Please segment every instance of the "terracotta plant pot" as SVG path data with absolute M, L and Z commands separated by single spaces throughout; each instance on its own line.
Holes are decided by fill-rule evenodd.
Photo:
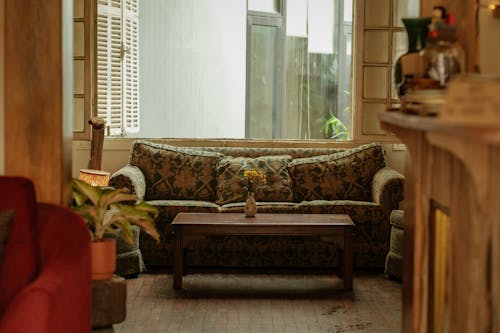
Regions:
M 112 238 L 106 238 L 100 241 L 95 241 L 91 242 L 91 276 L 93 280 L 102 280 L 111 279 L 116 269 L 116 240 Z

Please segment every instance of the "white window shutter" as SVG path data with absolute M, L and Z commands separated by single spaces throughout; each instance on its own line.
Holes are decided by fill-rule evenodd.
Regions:
M 138 0 L 124 0 L 123 17 L 123 45 L 124 47 L 123 58 L 123 125 L 126 133 L 136 133 L 139 129 L 139 51 L 138 38 L 139 34 L 138 9 Z
M 110 135 L 122 135 L 122 68 L 121 53 L 122 33 L 121 10 L 121 0 L 98 0 L 97 29 L 97 109 L 98 117 L 105 119 Z
M 106 123 L 110 130 L 109 135 L 122 135 L 126 133 L 136 133 L 139 129 L 139 72 L 138 23 L 138 0 L 98 0 L 97 29 L 97 110 L 98 116 L 106 120 Z

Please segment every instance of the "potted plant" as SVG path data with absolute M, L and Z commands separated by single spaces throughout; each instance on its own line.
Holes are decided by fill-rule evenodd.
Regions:
M 133 243 L 133 236 L 132 225 L 136 225 L 159 242 L 159 235 L 153 223 L 158 215 L 157 208 L 142 201 L 137 201 L 136 195 L 129 193 L 127 189 L 117 189 L 96 187 L 74 178 L 72 185 L 74 204 L 73 209 L 83 217 L 87 224 L 92 241 L 91 245 L 92 279 L 97 280 L 111 279 L 116 267 L 116 239 L 109 237 L 105 237 L 107 233 L 119 233 L 129 243 Z

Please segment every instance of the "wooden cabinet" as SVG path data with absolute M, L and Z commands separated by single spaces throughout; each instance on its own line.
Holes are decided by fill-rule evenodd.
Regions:
M 500 332 L 500 143 L 500 126 L 455 124 L 439 119 L 387 112 L 380 115 L 381 125 L 385 130 L 395 133 L 408 148 L 405 200 L 403 207 L 405 211 L 405 226 L 403 278 L 403 332 Z

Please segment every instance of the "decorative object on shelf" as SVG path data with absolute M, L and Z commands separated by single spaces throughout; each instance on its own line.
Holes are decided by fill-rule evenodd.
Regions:
M 266 183 L 266 175 L 258 171 L 253 169 L 248 169 L 250 170 L 245 170 L 243 175 L 246 182 L 247 197 L 244 208 L 245 216 L 249 217 L 253 217 L 256 215 L 257 209 L 255 198 L 255 194 L 257 190 L 258 186 Z
M 83 217 L 87 224 L 92 241 L 91 246 L 92 279 L 96 280 L 111 279 L 116 267 L 116 239 L 105 239 L 105 233 L 116 233 L 118 229 L 122 237 L 129 243 L 133 243 L 133 233 L 131 225 L 137 225 L 153 238 L 159 242 L 159 234 L 154 225 L 154 221 L 158 215 L 158 209 L 142 201 L 137 202 L 136 195 L 128 193 L 127 189 L 116 189 L 96 187 L 75 178 L 72 184 L 73 196 L 75 205 L 73 209 Z
M 419 51 L 426 46 L 426 40 L 429 27 L 431 20 L 430 16 L 423 18 L 403 18 L 402 20 L 407 33 L 408 45 L 408 51 L 397 59 L 395 65 L 395 83 L 397 87 L 398 94 L 401 98 L 407 91 L 407 86 L 408 82 L 419 75 L 420 69 L 420 58 Z
M 442 87 L 443 87 L 454 77 L 460 74 L 464 70 L 465 64 L 465 54 L 463 49 L 457 42 L 457 29 L 455 23 L 455 15 L 452 13 L 447 14 L 445 8 L 441 6 L 435 6 L 433 12 L 433 16 L 428 35 L 426 47 L 422 50 L 423 68 L 423 76 L 435 81 Z
M 463 56 L 464 52 L 460 45 L 454 41 L 439 39 L 428 41 L 427 47 L 423 50 L 423 58 L 425 65 L 425 74 L 431 79 L 439 82 L 440 86 L 445 86 L 452 78 L 461 73 L 464 66 Z

